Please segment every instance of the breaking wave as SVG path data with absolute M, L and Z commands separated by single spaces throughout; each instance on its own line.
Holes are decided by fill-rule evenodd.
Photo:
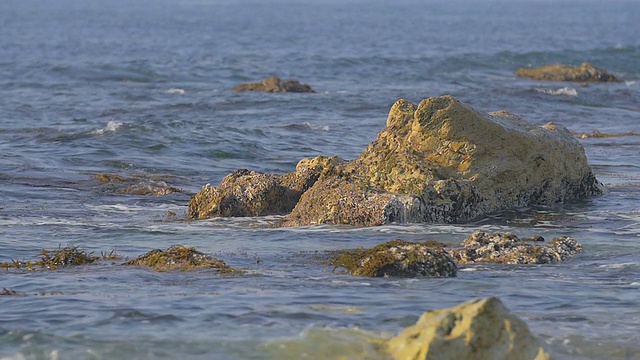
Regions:
M 121 128 L 123 124 L 122 122 L 114 121 L 109 121 L 105 127 L 103 128 L 97 129 L 92 131 L 91 134 L 100 135 L 110 132 L 115 132 Z
M 540 93 L 557 96 L 566 96 L 577 97 L 578 93 L 576 89 L 568 87 L 562 87 L 564 88 L 556 89 L 552 89 L 536 88 L 535 91 Z

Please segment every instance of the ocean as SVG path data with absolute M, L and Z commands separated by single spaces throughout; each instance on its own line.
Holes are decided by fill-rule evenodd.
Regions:
M 353 0 L 152 0 L 1 0 L 0 5 L 0 262 L 35 258 L 41 250 L 71 245 L 97 254 L 114 250 L 126 259 L 176 244 L 188 245 L 246 271 L 244 276 L 227 276 L 208 271 L 158 273 L 113 262 L 54 270 L 0 270 L 0 288 L 15 291 L 16 295 L 0 296 L 0 359 L 295 359 L 372 358 L 368 338 L 389 336 L 414 323 L 424 311 L 453 306 L 477 297 L 497 296 L 517 315 L 558 359 L 640 359 L 640 17 L 640 2 L 629 0 L 484 0 L 421 1 Z M 291 172 L 302 158 L 328 154 L 354 160 L 385 126 L 388 109 L 400 97 L 416 103 L 424 98 L 449 94 L 482 112 L 506 110 L 538 125 L 557 121 L 578 135 L 597 178 L 605 185 L 605 195 L 553 207 L 520 209 L 487 216 L 467 224 L 393 224 L 379 227 L 319 226 L 274 229 L 268 226 L 279 216 L 185 221 L 190 196 L 206 184 L 218 185 L 224 176 L 240 168 L 279 174 Z M 461 267 L 456 278 L 361 278 L 339 273 L 312 260 L 326 250 L 370 247 L 393 239 L 436 240 L 455 246 L 476 229 L 546 237 L 571 236 L 583 245 L 585 252 L 564 263 L 551 265 L 486 265 Z M 590 85 L 535 81 L 514 77 L 517 68 L 559 63 L 578 65 L 585 61 L 614 73 L 622 81 Z M 315 94 L 236 93 L 232 87 L 276 75 L 310 84 Z M 171 186 L 183 191 L 160 196 L 128 193 L 114 184 L 97 181 L 99 173 L 137 179 L 143 186 Z M 592 137 L 594 131 L 616 136 Z

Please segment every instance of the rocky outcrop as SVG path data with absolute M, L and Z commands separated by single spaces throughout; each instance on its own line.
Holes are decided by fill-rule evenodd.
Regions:
M 562 262 L 583 251 L 582 246 L 574 239 L 570 237 L 558 237 L 553 239 L 547 244 L 543 244 L 544 240 L 541 236 L 530 239 L 520 239 L 515 234 L 509 233 L 502 234 L 498 233 L 490 234 L 477 230 L 462 242 L 462 249 L 454 249 L 450 250 L 456 262 L 460 265 L 483 263 L 528 264 L 542 264 Z
M 602 185 L 595 179 L 579 141 L 562 125 L 551 123 L 538 127 L 515 115 L 502 111 L 486 114 L 480 113 L 450 96 L 424 99 L 418 106 L 401 99 L 392 106 L 387 121 L 387 126 L 358 158 L 350 162 L 332 162 L 329 167 L 324 167 L 308 189 L 301 188 L 299 199 L 289 214 L 279 222 L 277 226 L 294 226 L 318 224 L 346 224 L 369 226 L 395 222 L 464 222 L 493 212 L 536 205 L 551 205 L 602 193 Z M 278 184 L 277 177 L 270 175 L 254 176 L 255 186 L 249 178 L 244 184 L 234 185 L 241 176 L 231 174 L 218 188 L 204 187 L 190 202 L 189 216 L 196 219 L 214 216 L 237 216 L 279 214 L 286 213 L 295 200 L 282 190 L 273 196 L 262 197 L 273 206 L 260 206 L 265 210 L 237 212 L 222 210 L 219 205 L 231 188 L 231 200 L 240 199 L 240 203 L 249 203 L 241 195 L 267 180 Z M 296 177 L 297 172 L 283 176 Z M 288 206 L 278 206 L 285 201 Z
M 299 200 L 300 196 L 314 184 L 323 172 L 330 172 L 337 165 L 345 161 L 337 157 L 330 157 L 320 156 L 313 159 L 304 159 L 299 162 L 294 173 L 279 176 L 241 169 L 225 177 L 217 188 L 207 184 L 196 194 L 190 199 L 188 215 L 190 219 L 202 219 L 214 217 L 232 217 L 259 216 L 290 213 Z
M 395 240 L 378 245 L 369 250 L 360 249 L 336 251 L 330 261 L 331 266 L 345 268 L 351 275 L 370 277 L 455 277 L 457 273 L 457 267 L 449 253 L 444 249 L 444 245 L 436 242 L 412 242 L 400 240 Z
M 416 324 L 407 328 L 395 337 L 388 341 L 387 350 L 395 359 L 405 359 L 480 360 L 521 359 L 539 360 L 550 359 L 550 355 L 542 348 L 540 342 L 532 335 L 524 322 L 509 312 L 497 297 L 473 300 L 452 308 L 431 311 L 424 313 Z
M 124 263 L 123 265 L 141 266 L 145 266 L 157 271 L 182 270 L 182 271 L 203 268 L 215 269 L 223 273 L 232 273 L 238 271 L 230 267 L 223 261 L 212 257 L 198 251 L 192 247 L 180 245 L 175 245 L 165 250 L 155 249 L 132 260 Z
M 579 66 L 575 66 L 558 64 L 548 65 L 536 68 L 521 68 L 516 71 L 515 76 L 536 80 L 553 81 L 578 82 L 617 82 L 618 80 L 615 76 L 604 70 L 595 68 L 592 64 L 585 62 Z
M 243 91 L 256 91 L 273 93 L 277 92 L 280 93 L 284 92 L 303 93 L 314 93 L 315 91 L 307 84 L 303 84 L 296 80 L 282 81 L 279 77 L 273 76 L 275 77 L 265 78 L 261 82 L 255 83 L 243 84 L 236 86 L 233 90 L 238 92 Z

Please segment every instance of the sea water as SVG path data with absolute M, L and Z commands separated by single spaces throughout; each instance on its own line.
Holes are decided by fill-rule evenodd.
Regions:
M 96 254 L 113 250 L 128 258 L 176 244 L 193 246 L 247 272 L 247 276 L 223 276 L 211 271 L 159 273 L 109 262 L 50 271 L 0 271 L 0 286 L 18 294 L 0 297 L 0 358 L 7 359 L 210 359 L 333 358 L 366 353 L 370 337 L 389 337 L 414 322 L 427 310 L 452 306 L 477 297 L 498 296 L 559 359 L 640 359 L 640 124 L 640 2 L 619 0 L 358 1 L 96 0 L 4 0 L 0 2 L 0 261 L 31 260 L 42 250 L 71 245 Z M 279 217 L 220 219 L 184 222 L 190 196 L 207 183 L 217 185 L 225 175 L 239 168 L 281 174 L 293 171 L 298 160 L 323 154 L 355 159 L 384 127 L 390 106 L 401 97 L 413 102 L 447 93 L 483 112 L 505 109 L 538 125 L 557 121 L 577 133 L 597 177 L 606 187 L 606 195 L 549 208 L 533 208 L 494 214 L 468 224 L 394 224 L 380 227 L 318 226 L 277 229 L 268 226 Z M 455 246 L 476 229 L 492 232 L 513 232 L 520 236 L 572 236 L 584 246 L 585 252 L 562 264 L 537 266 L 485 265 L 461 268 L 457 278 L 375 279 L 352 277 L 312 261 L 321 251 L 373 246 L 392 239 L 437 240 Z M 622 82 L 588 85 L 532 81 L 514 77 L 517 68 L 557 63 L 578 65 L 586 60 L 615 74 Z M 234 93 L 233 86 L 276 75 L 310 84 L 316 94 Z M 96 173 L 160 182 L 184 191 L 162 196 L 133 195 L 96 180 Z M 597 138 L 578 135 L 595 132 L 624 136 Z

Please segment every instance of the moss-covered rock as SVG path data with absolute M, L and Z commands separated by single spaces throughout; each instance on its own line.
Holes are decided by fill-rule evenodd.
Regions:
M 378 245 L 368 250 L 362 249 L 335 251 L 329 262 L 332 266 L 345 268 L 351 274 L 356 276 L 375 277 L 453 277 L 457 275 L 457 267 L 449 253 L 444 249 L 444 245 L 433 241 L 425 242 L 412 242 L 401 240 L 394 240 Z
M 195 248 L 181 245 L 175 245 L 165 250 L 155 249 L 132 260 L 124 263 L 124 265 L 143 266 L 149 267 L 156 271 L 182 270 L 183 271 L 204 268 L 218 269 L 221 273 L 230 273 L 237 272 L 237 270 L 226 265 L 224 261 L 214 258 L 209 255 L 199 252 Z
M 524 322 L 509 312 L 498 298 L 493 297 L 473 300 L 452 308 L 430 311 L 423 314 L 416 324 L 407 328 L 387 342 L 387 352 L 396 359 L 404 359 L 424 360 L 431 359 L 454 360 L 505 360 L 510 359 L 545 360 L 550 359 L 550 355 L 543 349 L 539 341 L 532 335 Z
M 539 236 L 526 241 L 511 233 L 498 233 L 488 234 L 478 229 L 461 243 L 462 248 L 450 250 L 456 262 L 460 265 L 483 263 L 528 264 L 537 264 L 558 263 L 566 260 L 583 251 L 582 247 L 575 239 L 568 237 L 558 237 L 553 239 L 547 244 L 540 244 L 545 240 Z
M 276 92 L 311 93 L 316 92 L 307 84 L 303 84 L 296 80 L 290 80 L 284 81 L 274 75 L 274 77 L 266 78 L 257 83 L 242 84 L 237 86 L 232 90 L 237 91 L 256 91 L 273 93 Z
M 579 66 L 575 66 L 559 64 L 548 65 L 536 68 L 521 68 L 516 71 L 515 75 L 519 77 L 527 78 L 535 80 L 554 81 L 579 82 L 617 82 L 618 80 L 615 76 L 604 70 L 595 68 L 592 64 L 585 62 Z
M 294 208 L 303 192 L 312 186 L 323 173 L 331 172 L 334 167 L 342 162 L 341 158 L 320 156 L 313 159 L 304 159 L 299 162 L 294 173 L 279 176 L 241 169 L 225 177 L 217 188 L 207 184 L 196 194 L 190 199 L 188 216 L 192 219 L 201 219 L 221 216 L 226 217 L 259 216 L 279 214 L 283 215 L 289 213 Z

